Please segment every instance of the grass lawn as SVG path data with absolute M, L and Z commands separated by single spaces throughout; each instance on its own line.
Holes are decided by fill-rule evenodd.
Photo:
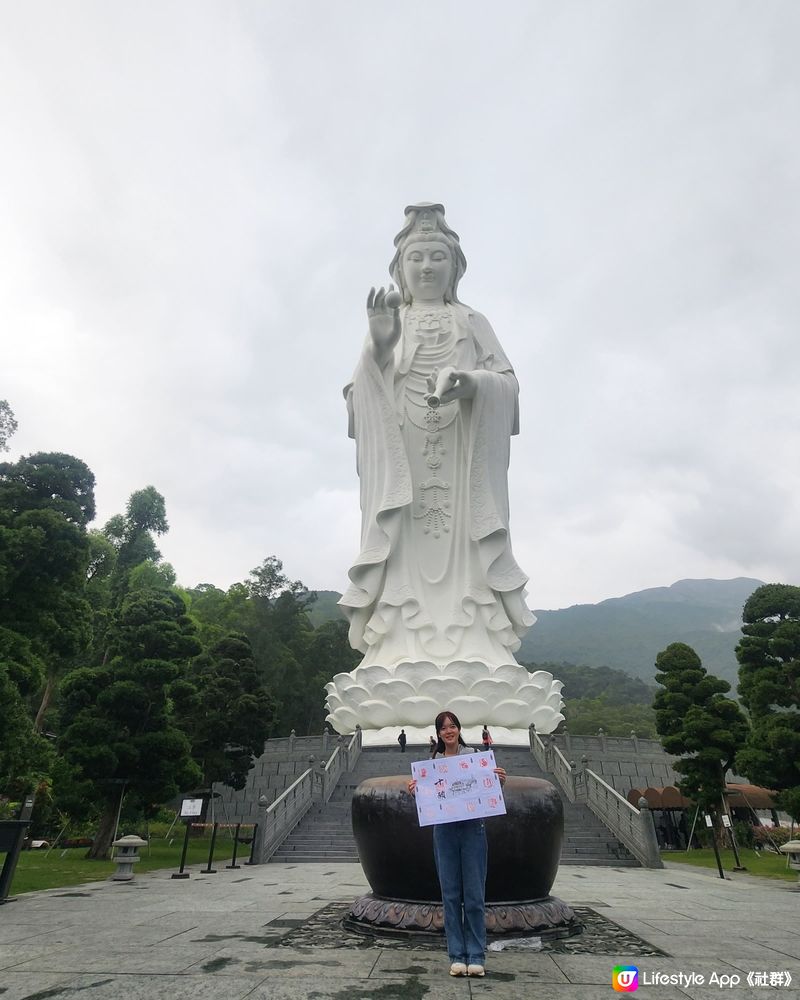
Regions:
M 758 852 L 751 849 L 739 849 L 742 864 L 747 870 L 748 874 L 796 882 L 798 881 L 798 872 L 787 868 L 786 856 L 764 851 Z M 693 849 L 689 851 L 662 851 L 662 860 L 694 865 L 717 870 L 713 849 L 707 849 Z M 735 865 L 735 858 L 732 849 L 719 850 L 724 873 L 732 873 Z
M 117 867 L 113 862 L 86 860 L 86 848 L 72 848 L 64 850 L 57 848 L 53 850 L 34 850 L 22 851 L 11 887 L 10 896 L 38 890 L 79 885 L 84 883 L 106 879 Z M 183 840 L 183 830 L 166 840 L 152 838 L 149 845 L 140 849 L 140 860 L 134 867 L 134 873 L 160 869 L 179 869 Z M 206 865 L 210 843 L 210 836 L 190 838 L 185 869 L 195 872 Z M 218 833 L 215 847 L 213 868 L 223 867 L 232 858 L 232 842 L 224 830 Z M 249 857 L 249 845 L 240 844 L 236 864 L 243 864 Z M 0 854 L 0 862 L 6 859 Z

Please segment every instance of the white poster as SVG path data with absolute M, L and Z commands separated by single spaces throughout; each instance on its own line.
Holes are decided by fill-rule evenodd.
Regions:
M 180 818 L 188 818 L 197 817 L 202 814 L 203 798 L 189 798 L 182 800 Z
M 506 810 L 501 786 L 494 769 L 496 765 L 493 750 L 479 752 L 450 757 L 441 757 L 431 760 L 412 762 L 411 769 L 412 776 L 417 782 L 415 797 L 420 827 L 506 814 Z

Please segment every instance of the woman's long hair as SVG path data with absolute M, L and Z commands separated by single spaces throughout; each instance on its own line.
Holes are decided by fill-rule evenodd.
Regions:
M 466 746 L 461 734 L 461 724 L 457 716 L 452 711 L 446 710 L 441 712 L 436 716 L 435 723 L 435 727 L 437 739 L 436 749 L 433 755 L 433 759 L 440 754 L 444 755 L 445 749 L 445 744 L 439 733 L 446 719 L 449 719 L 459 730 L 458 742 L 460 746 Z

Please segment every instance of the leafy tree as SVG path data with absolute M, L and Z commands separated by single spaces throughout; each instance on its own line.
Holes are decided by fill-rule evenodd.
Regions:
M 276 733 L 286 735 L 292 729 L 305 734 L 311 727 L 320 729 L 323 717 L 322 706 L 324 699 L 310 651 L 314 634 L 307 611 L 314 597 L 299 580 L 291 581 L 284 572 L 282 563 L 276 556 L 270 556 L 251 572 L 248 581 L 234 585 L 225 593 L 207 583 L 188 592 L 191 613 L 199 623 L 200 632 L 210 645 L 232 631 L 244 633 L 249 640 L 260 678 L 276 700 Z
M 650 706 L 655 692 L 654 688 L 638 678 L 632 677 L 624 671 L 606 666 L 597 667 L 567 663 L 531 663 L 524 664 L 529 671 L 546 670 L 563 682 L 566 696 L 571 700 L 604 698 L 613 703 L 631 703 Z
M 641 738 L 656 738 L 655 715 L 651 706 L 633 703 L 620 703 L 604 695 L 594 698 L 565 699 L 565 726 L 572 735 L 595 735 L 601 727 L 607 736 L 629 736 L 632 730 Z
M 152 485 L 131 494 L 124 515 L 115 515 L 104 525 L 103 532 L 117 550 L 117 558 L 111 582 L 112 597 L 115 605 L 120 605 L 130 587 L 129 577 L 132 570 L 146 561 L 157 565 L 162 557 L 152 536 L 167 533 L 168 527 L 164 498 Z
M 16 432 L 18 425 L 13 412 L 9 404 L 6 400 L 0 400 L 0 452 L 8 451 L 8 440 Z
M 297 730 L 308 734 L 320 732 L 324 725 L 327 712 L 325 705 L 325 686 L 338 672 L 349 672 L 357 666 L 361 658 L 362 654 L 351 647 L 348 636 L 348 622 L 344 620 L 335 620 L 323 623 L 314 632 L 310 639 L 304 666 L 304 673 L 308 679 L 304 709 L 306 717 L 305 728 Z
M 685 643 L 672 643 L 656 657 L 656 679 L 663 688 L 656 696 L 654 702 L 657 729 L 666 750 L 680 757 L 673 767 L 683 775 L 679 786 L 689 798 L 715 814 L 725 787 L 725 772 L 731 767 L 747 735 L 747 721 L 736 703 L 724 695 L 731 689 L 729 683 L 707 673 L 695 651 Z
M 240 612 L 240 604 L 247 604 L 247 592 L 243 584 L 237 584 L 226 593 L 212 584 L 204 583 L 183 592 L 189 613 L 196 624 L 200 641 L 206 649 L 231 632 L 244 631 L 246 615 Z M 243 592 L 242 602 L 237 602 L 232 594 L 236 587 Z
M 263 560 L 261 565 L 251 570 L 249 578 L 246 584 L 250 596 L 271 602 L 287 592 L 293 595 L 300 603 L 306 603 L 314 598 L 300 580 L 290 581 L 283 571 L 283 562 L 275 556 L 269 556 Z
M 350 646 L 348 635 L 348 621 L 326 621 L 313 632 L 308 649 L 308 657 L 317 672 L 323 680 L 321 688 L 337 673 L 350 671 L 356 667 L 362 657 L 361 653 Z
M 117 550 L 111 542 L 100 530 L 90 530 L 88 534 L 89 548 L 89 558 L 86 573 L 86 586 L 85 595 L 91 609 L 92 617 L 92 636 L 90 662 L 95 663 L 101 661 L 107 646 L 107 632 L 112 620 L 112 607 L 111 584 L 117 558 Z
M 70 523 L 84 528 L 95 516 L 94 476 L 86 464 L 73 456 L 61 453 L 38 453 L 22 458 L 17 463 L 0 463 L 0 509 L 7 508 L 19 514 L 29 511 L 46 509 L 60 513 Z
M 36 728 L 41 727 L 57 677 L 88 645 L 90 639 L 91 609 L 86 597 L 87 570 L 91 548 L 85 527 L 94 515 L 94 477 L 86 465 L 77 458 L 59 453 L 40 453 L 20 459 L 17 463 L 0 463 L 0 626 L 27 639 L 35 655 L 45 664 L 47 677 L 36 717 Z
M 40 688 L 44 674 L 44 665 L 34 653 L 30 642 L 16 632 L 0 627 L 0 794 L 15 798 L 23 796 L 46 776 L 52 763 L 51 749 L 46 739 L 34 731 L 29 705 L 31 699 Z
M 213 782 L 221 782 L 237 789 L 243 788 L 254 757 L 260 756 L 275 720 L 275 703 L 259 676 L 249 643 L 245 636 L 234 634 L 219 640 L 211 649 L 194 660 L 185 675 L 172 686 L 171 693 L 176 705 L 176 719 L 190 740 L 193 757 L 202 771 L 204 787 L 210 787 Z
M 128 577 L 129 593 L 146 590 L 158 590 L 167 591 L 174 588 L 176 580 L 176 572 L 170 563 L 163 562 L 155 563 L 149 559 L 131 568 Z
M 778 790 L 777 803 L 796 821 L 800 821 L 800 587 L 780 584 L 770 584 L 758 588 L 745 603 L 743 614 L 743 637 L 736 650 L 739 667 L 739 689 L 741 700 L 749 712 L 752 726 L 746 746 L 738 757 L 740 769 L 753 781 Z
M 58 746 L 71 770 L 73 801 L 98 802 L 101 812 L 99 827 L 89 857 L 107 858 L 123 793 L 144 813 L 200 780 L 200 772 L 191 757 L 189 740 L 176 723 L 168 691 L 183 674 L 188 660 L 201 652 L 193 626 L 178 595 L 168 592 L 144 591 L 127 596 L 109 633 L 110 662 L 95 668 L 81 668 L 70 673 L 63 681 L 61 693 L 62 734 Z

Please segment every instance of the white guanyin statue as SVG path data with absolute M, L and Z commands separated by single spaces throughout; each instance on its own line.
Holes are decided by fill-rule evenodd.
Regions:
M 361 726 L 365 743 L 393 742 L 399 726 L 426 742 L 435 715 L 445 707 L 457 712 L 466 732 L 488 724 L 496 741 L 527 743 L 530 722 L 543 733 L 552 732 L 562 719 L 561 683 L 545 671 L 529 672 L 514 659 L 522 637 L 535 620 L 525 603 L 527 578 L 515 561 L 510 542 L 507 474 L 511 435 L 518 433 L 518 384 L 511 365 L 485 317 L 459 302 L 456 291 L 467 265 L 456 233 L 445 222 L 443 205 L 423 203 L 406 208 L 406 223 L 396 238 L 390 273 L 399 290 L 371 290 L 367 302 L 369 333 L 351 384 L 345 388 L 351 435 L 356 440 L 362 514 L 361 550 L 349 571 L 350 585 L 340 602 L 350 622 L 350 643 L 365 655 L 355 671 L 336 675 L 326 687 L 329 723 L 342 734 Z

